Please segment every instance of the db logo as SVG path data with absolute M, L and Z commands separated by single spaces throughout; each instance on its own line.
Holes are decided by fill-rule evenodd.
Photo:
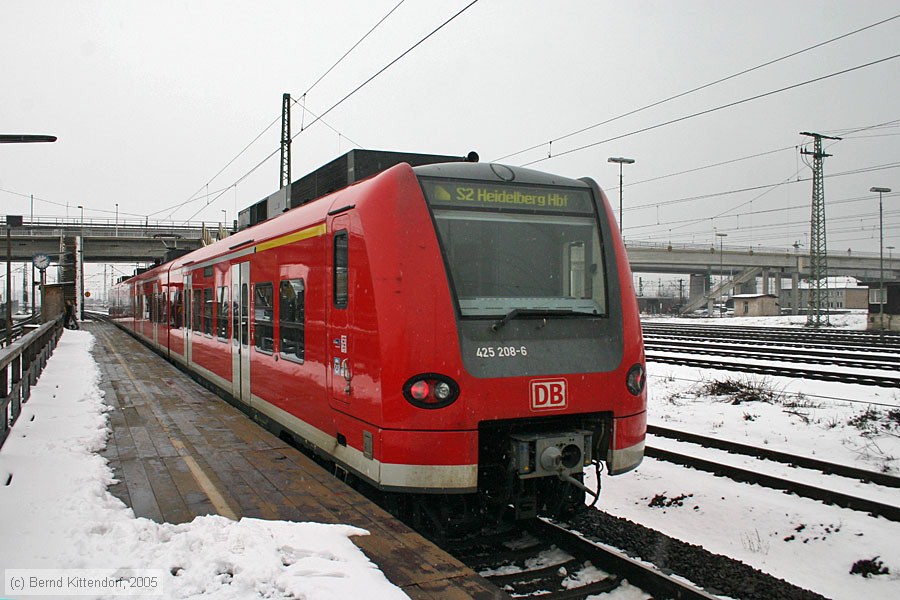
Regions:
M 565 379 L 543 379 L 530 381 L 530 390 L 531 408 L 536 411 L 545 410 L 559 410 L 567 407 L 567 383 Z

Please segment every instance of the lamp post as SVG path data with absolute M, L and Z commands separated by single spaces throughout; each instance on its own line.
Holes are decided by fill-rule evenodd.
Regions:
M 83 301 L 82 299 L 84 291 L 84 205 L 77 205 L 81 212 L 80 215 L 80 229 L 81 231 L 78 251 L 78 263 L 80 279 L 80 290 L 76 287 L 76 310 L 78 314 L 78 318 L 83 321 L 84 320 Z
M 892 192 L 891 188 L 883 187 L 871 187 L 869 192 L 877 192 L 879 195 L 879 251 L 880 277 L 879 310 L 879 327 L 883 332 L 884 328 L 884 323 L 883 319 L 885 299 L 884 282 L 883 248 L 883 211 L 882 194 Z
M 724 288 L 724 282 L 723 255 L 723 245 L 724 237 L 727 237 L 727 233 L 716 232 L 716 236 L 719 237 L 720 247 L 720 278 L 719 295 L 720 299 Z M 720 316 L 722 316 L 721 311 L 720 312 Z
M 115 202 L 115 237 L 118 237 L 118 210 L 119 204 Z
M 619 220 L 620 234 L 623 234 L 623 190 L 622 192 L 623 184 L 623 164 L 631 164 L 635 163 L 635 159 L 620 157 L 610 157 L 607 162 L 614 163 L 618 163 L 620 168 L 619 194 L 620 198 L 619 207 Z
M 223 214 L 223 226 L 226 230 L 228 229 L 227 214 L 227 210 L 225 209 L 220 209 Z

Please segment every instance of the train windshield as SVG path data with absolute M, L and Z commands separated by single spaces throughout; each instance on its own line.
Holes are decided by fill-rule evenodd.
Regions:
M 423 178 L 421 183 L 437 224 L 438 234 L 462 317 L 508 317 L 512 315 L 561 316 L 601 316 L 607 313 L 606 272 L 598 222 L 591 193 L 588 189 L 554 188 L 523 185 Z

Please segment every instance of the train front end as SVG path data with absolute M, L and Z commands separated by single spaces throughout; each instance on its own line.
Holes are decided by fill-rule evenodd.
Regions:
M 569 179 L 529 170 L 489 164 L 444 164 L 414 168 L 434 224 L 455 311 L 456 339 L 441 344 L 457 360 L 445 359 L 443 369 L 456 371 L 408 381 L 403 391 L 408 401 L 430 408 L 459 403 L 447 427 L 477 431 L 478 493 L 487 505 L 514 506 L 518 517 L 569 512 L 600 491 L 583 486 L 583 470 L 593 464 L 615 475 L 633 469 L 642 461 L 646 426 L 645 358 L 638 311 L 625 249 L 607 199 L 594 181 Z

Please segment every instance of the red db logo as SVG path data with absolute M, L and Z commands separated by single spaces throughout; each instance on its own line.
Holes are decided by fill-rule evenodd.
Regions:
M 531 408 L 536 411 L 545 410 L 559 410 L 567 407 L 567 383 L 565 379 L 544 379 L 540 380 L 531 380 L 530 385 Z

